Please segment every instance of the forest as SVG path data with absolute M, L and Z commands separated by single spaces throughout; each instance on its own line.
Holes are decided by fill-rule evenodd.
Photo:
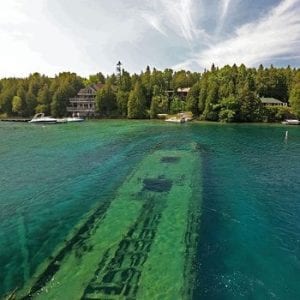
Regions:
M 257 68 L 248 68 L 244 65 L 225 66 L 220 69 L 213 64 L 210 69 L 202 72 L 180 71 L 174 71 L 168 68 L 162 71 L 148 67 L 139 74 L 131 74 L 123 69 L 115 74 L 105 76 L 100 72 L 85 78 L 74 73 L 64 72 L 57 75 L 53 78 L 37 73 L 31 74 L 26 78 L 4 78 L 0 80 L 0 117 L 30 117 L 39 112 L 56 117 L 62 117 L 67 115 L 66 108 L 69 103 L 69 98 L 75 96 L 81 88 L 100 82 L 104 84 L 103 88 L 99 90 L 96 96 L 97 113 L 99 117 L 112 118 L 126 118 L 133 119 L 156 118 L 158 113 L 175 114 L 182 111 L 191 111 L 194 117 L 202 120 L 228 122 L 274 122 L 289 118 L 300 118 L 300 69 L 288 67 L 278 68 L 273 66 L 265 67 L 261 65 Z M 263 106 L 259 97 L 272 97 L 288 104 L 288 106 Z M 181 97 L 176 93 L 177 88 L 191 87 L 186 98 Z

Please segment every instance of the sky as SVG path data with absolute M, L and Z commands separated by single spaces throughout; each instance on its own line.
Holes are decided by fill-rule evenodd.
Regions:
M 106 74 L 115 72 L 116 64 L 120 59 L 124 68 L 130 72 L 139 72 L 149 66 L 159 69 L 172 68 L 176 70 L 184 69 L 201 72 L 204 68 L 210 68 L 212 63 L 220 67 L 229 64 L 244 64 L 250 67 L 256 67 L 260 64 L 267 65 L 300 67 L 300 0 L 62 0 L 3 0 L 1 4 L 0 17 L 0 77 L 24 77 L 30 73 L 37 72 L 51 76 L 63 71 L 73 71 L 84 77 L 99 72 Z

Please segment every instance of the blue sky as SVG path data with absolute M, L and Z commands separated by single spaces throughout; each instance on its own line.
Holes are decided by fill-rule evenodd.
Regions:
M 159 69 L 172 68 L 177 70 L 182 68 L 199 71 L 210 67 L 213 62 L 219 66 L 236 63 L 249 66 L 268 65 L 285 66 L 289 64 L 298 68 L 300 63 L 300 0 L 123 0 L 11 0 L 1 2 L 0 21 L 0 77 L 9 76 L 26 76 L 30 73 L 37 71 L 51 76 L 62 71 L 73 71 L 84 76 L 101 71 L 106 74 L 114 72 L 116 61 L 121 60 L 125 69 L 131 72 L 139 72 L 148 65 Z

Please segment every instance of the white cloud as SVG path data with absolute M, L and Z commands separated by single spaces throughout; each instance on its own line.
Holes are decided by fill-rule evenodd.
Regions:
M 30 20 L 28 16 L 21 11 L 22 6 L 22 2 L 19 0 L 13 0 L 9 1 L 3 1 L 3 3 L 1 3 L 0 18 L 0 23 L 1 27 L 7 25 L 16 25 L 21 24 Z
M 230 5 L 231 0 L 221 0 L 221 4 L 222 10 L 221 17 L 222 21 L 226 16 Z
M 230 0 L 221 0 L 220 3 L 219 10 L 220 8 L 220 16 L 218 24 L 216 28 L 216 31 L 215 35 L 217 36 L 219 35 L 222 28 L 224 24 L 225 20 L 226 19 L 229 8 L 232 1 Z
M 80 51 L 72 38 L 62 31 L 60 27 L 48 19 L 45 10 L 46 0 L 31 0 L 31 6 L 27 5 L 27 1 L 21 0 L 10 0 L 9 2 L 5 2 L 1 5 L 0 20 L 0 63 L 1 67 L 0 71 L 2 76 L 26 76 L 30 73 L 37 72 L 46 73 L 52 75 L 62 71 L 67 71 L 76 66 L 79 70 L 85 68 L 86 62 L 82 59 Z
M 165 8 L 168 13 L 169 19 L 173 28 L 177 29 L 178 34 L 185 38 L 188 41 L 192 41 L 197 34 L 196 26 L 195 26 L 192 13 L 194 5 L 193 0 L 182 0 L 176 1 L 168 0 L 161 0 L 161 1 Z
M 261 63 L 266 62 L 279 57 L 294 57 L 300 55 L 300 0 L 283 0 L 280 4 L 272 9 L 269 14 L 265 15 L 260 19 L 248 24 L 246 24 L 237 29 L 231 37 L 208 48 L 192 56 L 196 59 L 199 66 L 209 68 L 213 62 L 220 67 L 226 64 L 243 63 L 249 66 L 255 66 Z
M 193 66 L 198 65 L 197 61 L 194 59 L 188 59 L 183 62 L 173 65 L 171 68 L 176 71 L 185 70 L 189 70 L 194 69 Z
M 201 8 L 201 1 L 189 0 L 148 0 L 148 6 L 145 8 L 147 12 L 144 15 L 147 17 L 145 19 L 151 26 L 162 34 L 170 37 L 174 34 L 182 38 L 186 41 L 190 43 L 196 39 L 200 37 L 207 39 L 208 36 L 203 28 L 199 28 L 196 21 L 201 18 L 202 13 Z
M 164 27 L 161 22 L 161 21 L 157 16 L 153 14 L 143 13 L 142 16 L 149 24 L 151 26 L 156 30 L 163 35 L 167 37 L 167 33 L 165 31 Z
M 24 76 L 36 71 L 50 75 L 66 70 L 74 71 L 82 75 L 92 74 L 99 71 L 110 73 L 114 71 L 116 62 L 120 59 L 128 71 L 137 72 L 149 64 L 158 68 L 170 67 L 173 63 L 175 69 L 188 68 L 195 70 L 210 66 L 213 62 L 218 65 L 244 63 L 251 66 L 277 59 L 289 64 L 292 59 L 299 62 L 300 50 L 300 0 L 283 0 L 266 15 L 252 22 L 229 31 L 234 24 L 233 11 L 238 14 L 239 9 L 243 10 L 243 2 L 239 0 L 222 0 L 210 2 L 210 0 L 117 0 L 113 2 L 106 0 L 11 0 L 2 2 L 0 13 L 0 76 Z M 253 7 L 261 0 L 253 0 Z M 226 37 L 223 29 L 226 22 Z

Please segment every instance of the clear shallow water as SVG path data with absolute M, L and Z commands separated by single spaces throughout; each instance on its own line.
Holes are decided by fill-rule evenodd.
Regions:
M 104 121 L 41 127 L 24 124 L 0 124 L 0 181 L 0 295 L 28 281 L 38 267 L 66 237 L 71 230 L 90 209 L 102 201 L 114 198 L 116 191 L 145 156 L 157 149 L 177 150 L 192 142 L 199 144 L 199 155 L 203 163 L 202 169 L 203 183 L 202 215 L 199 227 L 200 238 L 197 250 L 197 281 L 193 298 L 214 299 L 296 299 L 300 297 L 300 180 L 300 128 L 262 125 L 234 125 L 188 124 L 181 126 L 159 122 L 119 121 Z M 284 131 L 289 129 L 289 143 L 283 143 Z

